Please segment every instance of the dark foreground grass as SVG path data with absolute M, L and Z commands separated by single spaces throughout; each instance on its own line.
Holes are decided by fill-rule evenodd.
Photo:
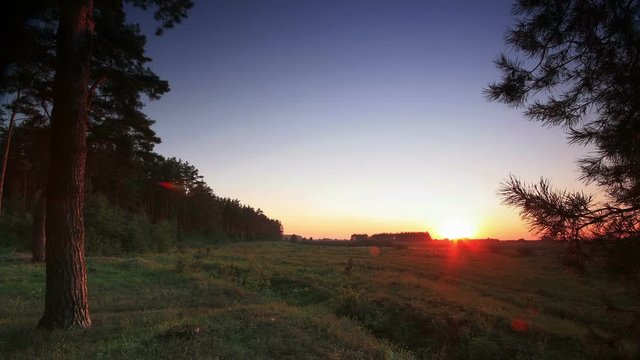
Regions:
M 579 275 L 563 270 L 556 262 L 548 245 L 532 244 L 526 252 L 510 243 L 493 247 L 436 243 L 426 247 L 373 249 L 362 247 L 299 245 L 287 243 L 247 243 L 213 247 L 192 247 L 173 254 L 125 258 L 88 258 L 90 304 L 94 325 L 90 330 L 46 331 L 34 328 L 43 307 L 44 266 L 29 264 L 27 254 L 6 253 L 0 257 L 0 358 L 105 359 L 139 358 L 268 359 L 565 359 L 637 358 L 639 345 L 631 339 L 612 347 L 594 338 L 593 333 L 607 335 L 624 325 L 626 319 L 607 312 L 600 299 L 603 294 L 625 308 L 636 306 L 621 287 L 609 283 L 606 278 L 595 274 Z

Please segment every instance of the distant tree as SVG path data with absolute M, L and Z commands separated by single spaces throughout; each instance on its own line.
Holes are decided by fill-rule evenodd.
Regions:
M 605 198 L 602 202 L 584 192 L 555 191 L 548 180 L 542 179 L 539 183 L 528 185 L 513 175 L 504 182 L 499 191 L 504 203 L 519 209 L 522 217 L 542 236 L 565 240 L 570 246 L 568 264 L 583 268 L 584 261 L 595 248 L 604 249 L 609 263 L 617 263 L 617 273 L 631 282 L 640 295 L 640 224 L 640 0 L 560 0 L 542 1 L 518 0 L 513 11 L 518 23 L 506 33 L 506 43 L 514 52 L 500 55 L 495 63 L 502 72 L 502 79 L 489 85 L 485 91 L 490 100 L 501 102 L 511 107 L 523 108 L 526 118 L 550 126 L 557 126 L 565 130 L 571 144 L 592 145 L 595 151 L 579 161 L 583 181 L 597 184 Z
M 368 235 L 366 234 L 352 234 L 350 238 L 350 241 L 364 241 L 368 239 Z
M 146 210 L 154 222 L 177 219 L 179 234 L 189 234 L 208 237 L 223 234 L 234 240 L 280 240 L 282 236 L 282 226 L 279 221 L 268 218 L 261 209 L 255 209 L 247 205 L 243 205 L 239 200 L 219 197 L 207 186 L 197 168 L 187 162 L 174 158 L 166 158 L 156 155 L 152 161 L 146 163 L 145 188 L 148 193 L 147 197 Z
M 368 241 L 369 240 L 376 242 L 417 242 L 428 241 L 433 240 L 428 232 L 404 232 L 402 233 L 386 233 L 374 234 L 368 237 Z M 367 238 L 360 237 L 356 240 L 367 240 Z
M 36 263 L 45 261 L 46 257 L 46 199 L 42 191 L 39 191 L 36 196 L 36 205 L 33 214 L 33 229 L 31 245 L 32 243 L 32 262 Z
M 2 204 L 4 188 L 7 167 L 13 131 L 17 114 L 18 114 L 17 103 L 20 98 L 20 90 L 16 98 L 11 105 L 6 107 L 10 109 L 9 123 L 6 131 L 3 148 L 3 152 L 0 175 L 0 217 L 2 214 Z
M 10 153 L 14 152 L 11 146 L 19 115 L 22 121 L 22 126 L 30 129 L 25 133 L 33 134 L 32 130 L 49 121 L 51 104 L 53 76 L 53 69 L 55 61 L 55 30 L 53 23 L 53 14 L 40 4 L 32 3 L 32 12 L 40 6 L 40 18 L 47 17 L 52 21 L 39 22 L 37 26 L 28 26 L 20 31 L 23 43 L 17 51 L 20 55 L 14 61 L 10 69 L 3 74 L 3 80 L 0 84 L 0 93 L 7 98 L 14 98 L 11 102 L 4 105 L 6 116 L 0 116 L 1 120 L 8 120 L 8 126 L 5 132 L 2 165 L 2 170 L 0 174 L 0 204 L 3 199 Z M 34 172 L 42 173 L 41 169 L 46 167 L 45 161 L 40 161 L 36 164 L 35 158 L 22 158 L 36 165 Z M 26 139 L 23 135 L 23 146 Z M 37 138 L 39 134 L 35 134 Z

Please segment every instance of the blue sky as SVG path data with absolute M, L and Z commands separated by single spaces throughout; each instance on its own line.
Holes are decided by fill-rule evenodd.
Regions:
M 532 237 L 514 209 L 504 208 L 495 194 L 500 182 L 511 173 L 533 182 L 543 176 L 551 178 L 558 187 L 580 188 L 575 161 L 586 149 L 568 146 L 561 130 L 544 128 L 524 120 L 520 112 L 485 100 L 481 89 L 501 75 L 491 62 L 503 48 L 503 34 L 513 22 L 510 0 L 469 1 L 353 0 L 239 0 L 197 1 L 186 21 L 161 37 L 149 36 L 147 47 L 152 69 L 171 84 L 172 91 L 146 108 L 163 143 L 156 148 L 160 154 L 182 158 L 197 166 L 217 195 L 236 198 L 282 221 L 286 232 L 305 236 L 346 238 L 353 233 L 429 231 L 436 237 L 464 236 L 509 238 Z M 152 23 L 150 17 L 135 10 L 130 17 L 150 33 Z

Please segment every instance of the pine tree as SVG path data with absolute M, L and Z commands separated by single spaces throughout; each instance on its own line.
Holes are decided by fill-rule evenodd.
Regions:
M 46 193 L 46 281 L 45 312 L 38 325 L 48 328 L 90 327 L 91 323 L 88 304 L 86 269 L 84 254 L 84 224 L 83 209 L 85 193 L 85 164 L 87 152 L 86 133 L 88 125 L 88 106 L 94 94 L 96 83 L 90 86 L 91 72 L 92 46 L 95 29 L 94 12 L 102 13 L 114 9 L 122 9 L 122 1 L 96 1 L 97 10 L 92 0 L 60 0 L 57 7 L 59 15 L 56 43 L 56 56 L 51 123 L 50 165 Z M 156 6 L 155 18 L 161 21 L 158 33 L 184 18 L 192 2 L 188 0 L 156 1 L 132 0 L 133 5 L 141 7 Z
M 640 0 L 552 0 L 548 1 L 518 0 L 514 8 L 517 24 L 507 32 L 506 44 L 514 51 L 510 54 L 501 54 L 495 62 L 502 73 L 502 80 L 487 86 L 486 93 L 490 100 L 501 102 L 511 107 L 522 108 L 527 118 L 552 127 L 560 127 L 566 132 L 570 143 L 591 146 L 596 150 L 579 161 L 582 178 L 586 183 L 596 183 L 604 198 L 603 202 L 582 192 L 556 191 L 545 178 L 530 186 L 513 175 L 505 181 L 499 191 L 504 203 L 519 209 L 522 218 L 545 237 L 563 240 L 568 244 L 564 264 L 584 269 L 588 260 L 603 259 L 605 268 L 624 279 L 640 297 L 640 200 Z M 621 336 L 640 337 L 640 313 L 636 312 L 629 329 L 637 329 L 630 333 L 624 330 Z

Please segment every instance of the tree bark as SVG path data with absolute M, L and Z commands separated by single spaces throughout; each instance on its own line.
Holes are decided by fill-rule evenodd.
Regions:
M 33 226 L 32 249 L 32 256 L 31 263 L 45 262 L 45 255 L 46 237 L 45 230 L 46 208 L 46 198 L 44 193 L 39 192 L 37 201 L 33 217 Z
M 51 123 L 50 163 L 46 194 L 46 278 L 45 311 L 39 323 L 40 328 L 85 328 L 91 326 L 88 302 L 86 267 L 84 252 L 84 241 L 85 237 L 83 212 L 85 187 L 85 164 L 87 152 L 86 136 L 87 120 L 88 85 L 90 66 L 91 45 L 94 29 L 92 0 L 59 0 L 60 17 L 56 42 L 56 71 L 54 79 L 53 109 Z
M 2 168 L 0 174 L 0 216 L 2 213 L 2 206 L 4 183 L 5 179 L 9 153 L 11 142 L 12 134 L 15 122 L 15 119 L 17 114 L 17 110 L 14 103 L 7 132 L 3 154 L 2 163 Z M 18 91 L 15 102 L 19 102 L 21 92 Z

